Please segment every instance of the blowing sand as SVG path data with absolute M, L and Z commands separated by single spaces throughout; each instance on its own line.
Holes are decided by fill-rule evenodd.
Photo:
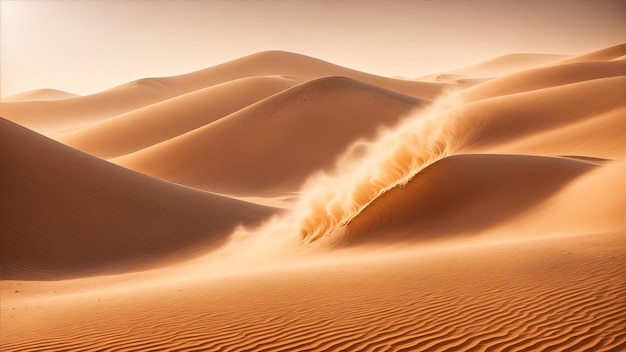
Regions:
M 0 108 L 0 192 L 1 262 L 0 349 L 4 351 L 494 351 L 618 351 L 626 349 L 626 65 L 626 44 L 574 56 L 514 54 L 413 80 L 374 76 L 305 56 L 283 52 L 263 52 L 182 76 L 142 79 L 85 97 L 46 88 L 1 99 Z

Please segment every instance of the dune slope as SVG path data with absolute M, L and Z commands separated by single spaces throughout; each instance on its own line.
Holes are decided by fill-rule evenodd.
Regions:
M 72 149 L 5 120 L 0 120 L 2 157 L 0 161 L 0 187 L 3 197 L 0 211 L 1 271 L 3 279 L 34 279 L 68 277 L 106 272 L 137 270 L 176 255 L 184 255 L 209 249 L 223 243 L 236 224 L 257 222 L 271 213 L 271 209 L 177 186 L 132 172 Z

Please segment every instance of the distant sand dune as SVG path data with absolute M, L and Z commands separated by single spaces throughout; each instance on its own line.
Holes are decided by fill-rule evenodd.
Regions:
M 74 150 L 7 121 L 0 120 L 1 133 L 0 186 L 2 197 L 0 212 L 2 227 L 1 241 L 2 247 L 1 267 L 3 279 L 45 279 L 108 272 L 136 270 L 177 255 L 183 257 L 195 252 L 207 250 L 224 242 L 237 224 L 258 222 L 272 213 L 271 209 L 173 185 L 132 172 Z
M 284 75 L 306 80 L 329 76 L 343 76 L 359 80 L 401 93 L 424 99 L 432 99 L 443 93 L 450 85 L 444 83 L 422 82 L 382 77 L 353 70 L 299 54 L 276 51 L 268 51 L 251 55 L 199 71 L 177 76 L 158 78 L 144 78 L 118 86 L 102 92 L 69 100 L 26 102 L 13 102 L 0 104 L 0 116 L 29 128 L 45 134 L 53 134 L 87 126 L 167 99 L 222 83 L 247 77 Z
M 182 94 L 172 90 L 167 86 L 144 80 L 104 92 L 70 99 L 49 101 L 27 101 L 0 103 L 0 116 L 41 133 L 48 134 L 53 134 L 87 126 L 117 115 L 130 111 Z
M 74 98 L 79 96 L 73 93 L 52 89 L 38 89 L 20 93 L 10 96 L 2 98 L 0 102 L 7 102 L 30 101 L 39 101 L 60 100 Z
M 477 85 L 464 91 L 463 96 L 469 100 L 476 100 L 510 94 L 535 90 L 569 84 L 589 80 L 626 75 L 626 61 L 622 60 L 618 61 L 594 62 L 580 62 L 543 67 L 521 71 L 490 80 L 482 84 Z
M 522 54 L 509 54 L 505 55 L 463 68 L 451 71 L 449 74 L 466 75 L 477 77 L 490 77 L 499 76 L 513 72 L 532 68 L 557 62 L 568 57 L 564 55 L 546 54 L 540 54 L 536 53 L 532 54 L 520 53 Z
M 154 146 L 115 160 L 118 164 L 143 173 L 170 181 L 213 191 L 239 195 L 273 195 L 297 191 L 299 186 L 313 173 L 332 166 L 336 156 L 350 144 L 361 138 L 372 138 L 381 126 L 391 126 L 414 109 L 424 105 L 424 101 L 349 79 L 337 77 L 329 77 L 308 82 L 276 95 L 224 118 L 216 123 L 201 128 Z
M 90 154 L 105 158 L 118 157 L 151 146 L 180 135 L 218 120 L 238 110 L 299 83 L 295 80 L 279 77 L 249 77 L 212 86 L 144 107 L 115 117 L 63 136 L 60 140 L 66 144 Z
M 575 56 L 564 60 L 558 63 L 582 62 L 589 61 L 606 61 L 610 60 L 619 59 L 626 55 L 626 43 L 610 47 Z
M 417 112 L 409 121 L 374 143 L 366 152 L 367 168 L 338 166 L 334 175 L 324 178 L 304 191 L 299 211 L 301 219 L 301 237 L 310 242 L 338 231 L 364 208 L 384 192 L 408 180 L 421 170 L 440 159 L 453 154 L 476 153 L 489 153 L 491 148 L 504 148 L 508 144 L 520 139 L 530 139 L 537 134 L 573 124 L 625 105 L 622 92 L 626 80 L 621 76 L 586 81 L 487 99 L 467 104 L 463 100 L 463 95 L 450 97 L 451 102 L 442 104 L 451 106 Z

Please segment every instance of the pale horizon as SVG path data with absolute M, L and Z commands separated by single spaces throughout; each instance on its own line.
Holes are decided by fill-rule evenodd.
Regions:
M 575 55 L 624 42 L 626 4 L 619 1 L 573 1 L 563 5 L 559 2 L 516 2 L 496 3 L 485 1 L 468 3 L 455 1 L 387 2 L 271 1 L 256 3 L 249 2 L 187 1 L 92 1 L 84 2 L 62 1 L 2 1 L 0 5 L 0 96 L 4 97 L 35 89 L 56 89 L 82 95 L 95 93 L 140 78 L 178 75 L 209 67 L 261 51 L 276 50 L 295 52 L 366 72 L 386 76 L 417 77 L 428 73 L 443 72 L 509 53 L 540 53 Z

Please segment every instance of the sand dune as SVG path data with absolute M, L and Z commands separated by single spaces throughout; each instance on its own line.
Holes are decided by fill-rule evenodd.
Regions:
M 0 116 L 33 130 L 49 135 L 86 126 L 129 111 L 167 99 L 182 93 L 174 91 L 169 87 L 154 80 L 147 79 L 137 81 L 111 90 L 91 95 L 83 96 L 72 99 L 49 101 L 28 101 L 0 103 Z
M 536 155 L 584 156 L 603 159 L 626 159 L 626 139 L 623 134 L 626 129 L 626 107 L 621 107 L 568 124 L 526 136 L 516 141 L 497 147 L 490 148 L 491 152 L 500 153 Z
M 594 165 L 579 161 L 557 158 L 511 155 L 460 155 L 446 158 L 428 167 L 404 186 L 392 189 L 373 202 L 348 224 L 344 231 L 331 240 L 340 245 L 349 245 L 365 243 L 392 243 L 408 241 L 422 241 L 451 236 L 465 236 L 483 233 L 488 229 L 494 229 L 501 223 L 529 212 L 549 199 L 566 185 L 594 169 Z M 524 222 L 504 233 L 508 235 L 533 234 L 525 226 L 533 226 L 538 222 L 543 224 L 542 233 L 564 230 L 575 231 L 579 223 L 574 225 L 558 222 L 549 227 L 541 213 L 532 212 Z M 578 203 L 586 199 L 581 197 L 570 200 Z M 611 187 L 618 187 L 617 182 L 612 182 Z M 621 230 L 618 225 L 610 230 Z
M 540 54 L 536 53 L 532 54 L 521 53 L 519 54 L 508 54 L 476 64 L 449 72 L 449 74 L 466 75 L 477 77 L 490 77 L 499 76 L 517 71 L 533 68 L 561 61 L 568 57 L 564 55 L 548 54 Z
M 504 95 L 529 91 L 569 84 L 589 80 L 626 75 L 626 61 L 621 60 L 619 61 L 591 62 L 581 62 L 566 64 L 555 65 L 526 70 L 514 73 L 490 80 L 484 83 L 468 89 L 462 94 L 466 99 L 473 100 L 477 100 Z
M 413 109 L 424 105 L 423 101 L 345 78 L 331 77 L 311 81 L 288 90 L 226 117 L 217 122 L 157 145 L 115 160 L 119 164 L 142 173 L 170 181 L 213 191 L 239 195 L 274 195 L 297 191 L 299 186 L 313 173 L 332 166 L 337 155 L 351 143 L 361 138 L 372 138 L 381 126 L 391 126 Z
M 625 106 L 624 95 L 624 86 L 626 82 L 626 76 L 618 76 L 574 83 L 560 86 L 493 98 L 472 103 L 462 109 L 464 124 L 470 131 L 459 146 L 459 150 L 487 150 L 491 146 L 501 145 L 513 142 L 519 138 L 531 136 L 536 133 L 568 125 Z
M 607 48 L 590 52 L 585 54 L 580 55 L 569 58 L 562 61 L 560 63 L 582 62 L 589 61 L 605 61 L 617 59 L 623 59 L 623 56 L 626 55 L 626 43 Z
M 275 51 L 262 52 L 185 75 L 136 81 L 88 96 L 62 99 L 63 94 L 42 89 L 0 104 L 0 116 L 63 141 L 64 145 L 6 120 L 0 119 L 0 296 L 0 349 L 10 351 L 126 350 L 207 351 L 618 351 L 626 349 L 626 159 L 625 44 L 578 55 L 515 54 L 414 80 L 378 77 L 301 55 Z M 51 101 L 27 101 L 37 96 L 60 97 Z
M 0 120 L 2 131 L 1 149 L 2 153 L 0 186 L 3 196 L 0 213 L 2 217 L 2 251 L 1 266 L 3 279 L 35 279 L 67 277 L 105 272 L 136 270 L 170 258 L 208 249 L 223 243 L 237 224 L 258 222 L 271 213 L 271 209 L 173 185 L 129 171 L 69 148 L 4 120 Z
M 93 155 L 105 158 L 109 158 L 127 154 L 159 143 L 208 124 L 269 96 L 297 84 L 296 80 L 280 77 L 249 77 L 212 86 L 141 108 L 104 121 L 69 134 L 60 138 L 63 143 Z
M 465 103 L 462 96 L 453 96 L 413 115 L 389 134 L 384 135 L 365 150 L 365 161 L 360 161 L 354 165 L 339 165 L 333 176 L 316 179 L 300 198 L 300 233 L 303 240 L 310 242 L 338 231 L 364 208 L 386 191 L 411 179 L 414 175 L 435 162 L 449 155 L 469 153 L 490 153 L 491 148 L 503 149 L 506 145 L 531 136 L 584 120 L 625 105 L 621 89 L 625 85 L 624 77 L 612 77 L 487 99 L 476 102 Z M 589 99 L 595 103 L 588 104 Z
M 155 78 L 146 78 L 127 83 L 102 92 L 69 100 L 25 102 L 9 102 L 0 104 L 0 116 L 34 130 L 48 135 L 84 127 L 173 97 L 237 79 L 256 76 L 293 76 L 299 79 L 308 80 L 328 76 L 343 76 L 374 84 L 393 91 L 425 99 L 434 99 L 450 86 L 444 83 L 420 82 L 383 77 L 356 71 L 303 55 L 277 51 L 268 51 L 251 55 L 202 70 L 178 76 Z
M 250 76 L 285 75 L 311 79 L 329 76 L 343 76 L 375 85 L 400 93 L 423 99 L 432 99 L 438 96 L 448 88 L 446 84 L 423 82 L 378 76 L 354 70 L 304 55 L 281 51 L 264 51 L 199 71 L 171 78 L 175 85 L 190 85 L 197 81 L 210 82 L 214 84 L 226 81 Z
M 16 94 L 11 96 L 1 98 L 1 102 L 7 102 L 30 101 L 39 101 L 60 100 L 74 98 L 79 96 L 73 93 L 52 89 L 36 89 L 38 90 L 33 90 Z

